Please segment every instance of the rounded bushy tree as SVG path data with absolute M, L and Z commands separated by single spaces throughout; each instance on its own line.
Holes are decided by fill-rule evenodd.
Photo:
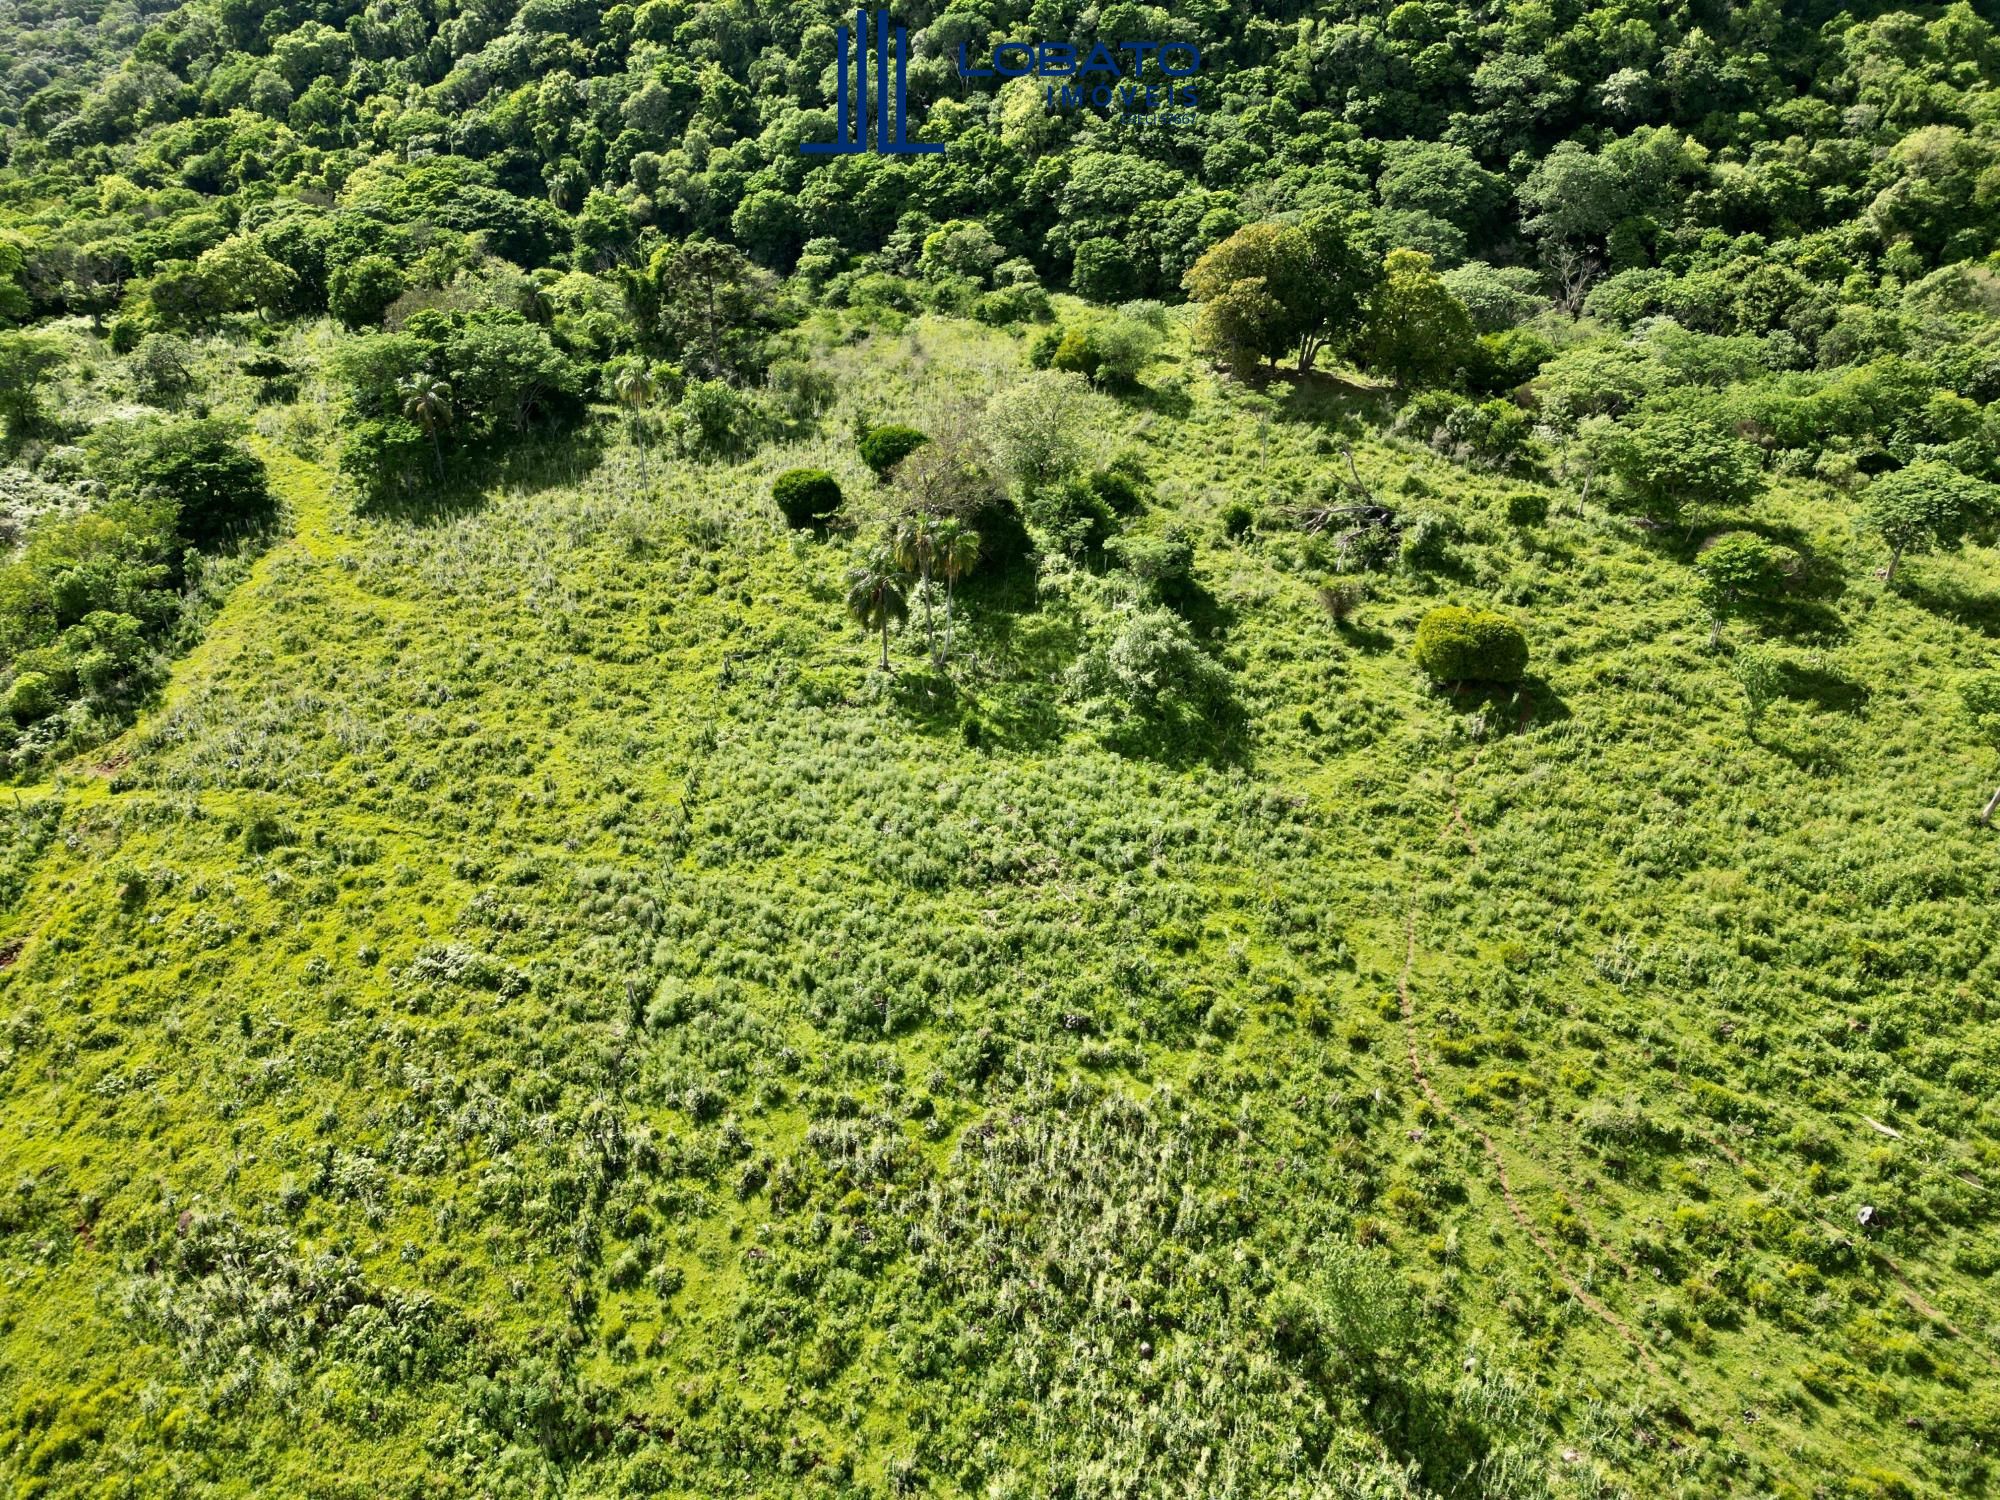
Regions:
M 843 497 L 837 481 L 825 470 L 798 468 L 782 473 L 773 483 L 772 498 L 791 526 L 797 528 L 824 524 L 840 507 Z
M 926 434 L 911 427 L 891 424 L 872 428 L 859 440 L 858 450 L 861 457 L 878 478 L 884 477 L 902 459 L 929 440 Z
M 1414 654 L 1419 667 L 1435 681 L 1449 683 L 1476 681 L 1509 684 L 1522 680 L 1529 656 L 1525 636 L 1518 626 L 1495 612 L 1445 605 L 1427 612 L 1417 629 Z
M 26 724 L 47 716 L 57 707 L 57 700 L 53 687 L 46 675 L 36 672 L 24 672 L 14 680 L 8 691 L 5 704 L 8 714 L 18 723 Z

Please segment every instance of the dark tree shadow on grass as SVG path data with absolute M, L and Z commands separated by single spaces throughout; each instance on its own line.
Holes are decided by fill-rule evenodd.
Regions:
M 1859 712 L 1869 699 L 1870 691 L 1866 685 L 1841 673 L 1796 662 L 1787 662 L 1782 673 L 1782 695 L 1794 701 L 1807 702 L 1823 710 L 1850 714 Z
M 2000 591 L 1980 589 L 1946 576 L 1922 576 L 1905 571 L 1899 574 L 1894 586 L 1898 592 L 1929 612 L 1991 637 L 2000 637 Z
M 1198 580 L 1188 579 L 1160 600 L 1187 622 L 1197 637 L 1210 642 L 1220 641 L 1233 628 L 1237 619 L 1236 610 L 1222 602 Z
M 1540 726 L 1567 721 L 1572 717 L 1570 708 L 1545 678 L 1531 676 L 1514 685 L 1471 682 L 1439 687 L 1435 691 L 1460 715 L 1485 713 L 1496 734 L 1522 733 Z
M 1342 641 L 1361 652 L 1372 655 L 1379 654 L 1392 648 L 1396 640 L 1390 632 L 1352 618 L 1335 622 L 1335 629 Z
M 1385 425 L 1393 413 L 1396 395 L 1390 388 L 1371 385 L 1315 369 L 1307 372 L 1282 371 L 1267 381 L 1266 392 L 1278 402 L 1278 420 L 1323 426 L 1346 435 L 1359 435 L 1365 427 Z
M 1156 386 L 1138 383 L 1106 387 L 1106 392 L 1126 406 L 1176 420 L 1184 420 L 1192 414 L 1195 404 L 1187 390 L 1176 386 Z
M 409 476 L 401 490 L 364 498 L 356 507 L 361 515 L 416 526 L 438 525 L 484 507 L 494 489 L 515 488 L 534 493 L 579 485 L 597 468 L 603 456 L 605 438 L 599 430 L 582 427 L 531 435 L 516 442 L 447 455 L 442 482 L 435 469 L 427 466 Z

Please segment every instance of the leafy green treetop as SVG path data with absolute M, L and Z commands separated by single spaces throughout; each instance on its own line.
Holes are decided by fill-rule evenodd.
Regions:
M 1652 404 L 1606 433 L 1604 460 L 1645 514 L 1658 521 L 1675 521 L 1688 506 L 1723 506 L 1742 503 L 1754 497 L 1762 487 L 1762 459 L 1756 448 L 1740 437 L 1723 415 L 1696 401 L 1665 401 Z
M 1754 532 L 1728 531 L 1706 542 L 1695 562 L 1698 593 L 1712 620 L 1711 646 L 1719 644 L 1722 627 L 1726 617 L 1748 602 L 1771 597 L 1799 572 L 1800 560 L 1791 549 L 1773 545 Z
M 1275 364 L 1284 354 L 1295 354 L 1299 371 L 1310 370 L 1322 348 L 1341 348 L 1360 326 L 1376 276 L 1366 224 L 1324 209 L 1291 226 L 1268 221 L 1243 227 L 1202 255 L 1184 276 L 1183 286 L 1202 307 L 1196 326 L 1197 343 L 1233 365 L 1246 369 L 1256 356 Z
M 1414 249 L 1392 250 L 1382 263 L 1382 278 L 1362 340 L 1362 352 L 1368 364 L 1404 386 L 1444 384 L 1473 357 L 1477 337 L 1468 312 L 1432 269 L 1432 257 Z
M 1903 556 L 1957 547 L 1969 529 L 1989 511 L 1993 487 L 1937 460 L 1923 460 L 1875 479 L 1863 494 L 1858 521 L 1861 528 L 1880 537 L 1890 549 L 1890 560 L 1882 576 L 1892 583 Z

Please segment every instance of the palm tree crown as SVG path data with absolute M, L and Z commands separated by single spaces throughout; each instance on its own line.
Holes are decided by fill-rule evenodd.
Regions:
M 397 386 L 403 397 L 403 411 L 405 416 L 425 432 L 432 442 L 439 480 L 443 478 L 442 454 L 439 436 L 440 430 L 450 425 L 453 415 L 453 392 L 449 383 L 441 378 L 422 373 L 402 377 Z
M 885 672 L 889 666 L 887 639 L 889 625 L 907 620 L 908 606 L 902 572 L 891 549 L 877 548 L 847 574 L 848 585 L 847 606 L 850 614 L 864 630 L 880 631 L 882 650 L 881 663 Z

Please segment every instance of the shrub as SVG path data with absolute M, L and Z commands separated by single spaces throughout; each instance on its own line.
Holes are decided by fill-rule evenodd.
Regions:
M 737 457 L 753 449 L 759 440 L 763 414 L 751 398 L 721 380 L 696 380 L 689 385 L 682 401 L 669 416 L 666 426 L 678 452 L 688 457 Z
M 1032 322 L 1046 322 L 1053 314 L 1048 294 L 1039 285 L 1018 285 L 1001 288 L 981 296 L 973 305 L 973 317 L 978 321 L 997 328 Z
M 1057 351 L 1061 346 L 1065 336 L 1064 330 L 1059 326 L 1050 326 L 1039 329 L 1029 340 L 1026 351 L 1026 362 L 1032 370 L 1046 370 L 1050 367 Z
M 1123 456 L 1104 468 L 1093 471 L 1082 482 L 1119 517 L 1129 516 L 1146 507 L 1153 497 L 1144 472 L 1131 456 Z
M 787 359 L 774 362 L 767 373 L 767 384 L 786 417 L 795 422 L 807 422 L 832 406 L 838 392 L 837 381 L 831 372 L 821 369 L 804 359 Z
M 1138 580 L 1150 598 L 1172 606 L 1185 602 L 1194 592 L 1194 545 L 1192 537 L 1184 530 L 1176 528 L 1163 534 L 1119 536 L 1111 539 L 1106 548 Z
M 1133 383 L 1158 350 L 1163 338 L 1160 329 L 1154 322 L 1142 317 L 1121 313 L 1093 330 L 1091 340 L 1098 356 L 1097 376 L 1110 385 L 1128 385 Z
M 1368 597 L 1367 585 L 1357 582 L 1344 582 L 1339 584 L 1323 587 L 1318 592 L 1319 600 L 1329 616 L 1337 625 L 1346 625 Z
M 912 427 L 890 424 L 869 429 L 858 442 L 858 453 L 877 478 L 883 478 L 906 456 L 929 440 L 927 435 Z
M 7 713 L 18 723 L 26 724 L 47 716 L 57 707 L 57 697 L 48 677 L 40 672 L 23 672 L 15 680 L 8 692 L 6 700 Z
M 1517 527 L 1539 526 L 1546 522 L 1549 510 L 1549 503 L 1546 496 L 1526 491 L 1509 495 L 1505 502 L 1505 511 L 1508 522 Z
M 1081 704 L 1083 718 L 1095 727 L 1108 745 L 1122 751 L 1211 749 L 1227 735 L 1236 718 L 1229 670 L 1202 650 L 1180 618 L 1155 606 L 1125 609 L 1095 648 L 1072 666 L 1067 682 L 1068 696 Z
M 1403 532 L 1399 548 L 1401 563 L 1414 572 L 1430 572 L 1445 568 L 1452 560 L 1451 544 L 1460 536 L 1460 528 L 1450 517 L 1441 515 L 1424 515 L 1414 519 Z
M 1097 553 L 1117 530 L 1117 516 L 1108 500 L 1085 478 L 1074 478 L 1029 492 L 1027 507 L 1029 516 L 1059 550 L 1076 556 Z
M 1498 613 L 1455 606 L 1443 606 L 1426 613 L 1416 632 L 1415 656 L 1418 666 L 1435 681 L 1449 683 L 1471 682 L 1516 683 L 1525 675 L 1528 657 L 1526 638 L 1520 628 Z
M 1089 330 L 1071 329 L 1063 335 L 1050 360 L 1050 369 L 1078 374 L 1094 379 L 1102 363 L 1102 355 Z
M 822 524 L 838 510 L 844 499 L 837 481 L 825 470 L 800 468 L 784 472 L 773 482 L 772 499 L 792 527 L 801 527 Z

